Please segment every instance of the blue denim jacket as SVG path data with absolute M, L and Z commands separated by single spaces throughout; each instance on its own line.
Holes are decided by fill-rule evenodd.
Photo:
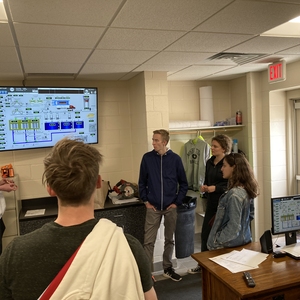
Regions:
M 237 247 L 248 243 L 252 241 L 252 238 L 250 228 L 250 223 L 254 216 L 254 208 L 253 199 L 250 199 L 245 189 L 241 187 L 233 188 L 223 194 L 220 198 L 215 220 L 210 233 L 207 244 L 209 250 L 212 250 L 222 248 Z

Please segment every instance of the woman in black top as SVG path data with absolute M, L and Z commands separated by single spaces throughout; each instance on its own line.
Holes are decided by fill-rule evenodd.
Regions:
M 212 157 L 206 162 L 206 168 L 205 179 L 204 183 L 200 188 L 201 192 L 204 193 L 207 199 L 207 205 L 203 222 L 202 226 L 201 239 L 201 251 L 208 251 L 207 242 L 208 238 L 213 222 L 217 209 L 220 196 L 223 194 L 227 187 L 228 180 L 223 178 L 221 169 L 223 164 L 223 160 L 226 154 L 230 153 L 232 149 L 232 142 L 231 138 L 226 135 L 218 135 L 212 138 L 211 147 Z M 188 270 L 189 273 L 193 274 L 201 272 L 199 264 L 196 268 Z

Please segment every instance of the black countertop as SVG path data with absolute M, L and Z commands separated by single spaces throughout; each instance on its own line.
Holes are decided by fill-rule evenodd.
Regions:
M 19 222 L 25 221 L 31 219 L 36 219 L 54 216 L 57 216 L 58 212 L 57 199 L 56 197 L 42 197 L 38 198 L 19 200 L 21 203 L 20 207 L 22 207 L 19 214 Z M 109 210 L 116 209 L 120 208 L 144 205 L 142 201 L 120 204 L 113 204 L 110 198 L 107 198 L 103 209 L 97 209 L 94 211 Z

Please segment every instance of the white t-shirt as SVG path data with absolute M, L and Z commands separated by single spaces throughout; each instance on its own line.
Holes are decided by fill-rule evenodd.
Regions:
M 1 219 L 4 213 L 6 208 L 6 204 L 4 196 L 2 192 L 0 190 L 0 219 Z

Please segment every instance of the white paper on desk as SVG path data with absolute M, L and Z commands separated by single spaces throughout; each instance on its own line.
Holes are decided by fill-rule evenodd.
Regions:
M 137 202 L 139 201 L 138 198 L 125 199 L 121 199 L 121 200 L 116 197 L 113 197 L 112 200 L 113 204 L 122 204 L 126 203 Z
M 295 256 L 299 256 L 300 254 L 300 243 L 296 243 L 294 244 L 286 245 L 281 248 L 281 250 L 282 250 L 288 253 L 295 255 Z
M 228 260 L 227 259 L 228 253 L 221 255 L 211 258 L 209 259 L 211 260 L 218 264 L 227 269 L 233 273 L 236 273 L 250 270 L 258 268 L 258 266 L 254 267 L 252 267 L 248 266 Z M 235 250 L 234 250 L 233 252 L 239 252 Z
M 38 209 L 34 210 L 27 210 L 25 214 L 25 217 L 33 216 L 44 215 L 45 213 L 45 209 Z
M 138 202 L 139 200 L 139 199 L 135 197 L 128 199 L 120 199 L 118 198 L 118 194 L 114 192 L 110 194 L 109 197 L 112 201 L 113 204 L 122 204 L 134 202 Z
M 242 249 L 241 251 L 232 251 L 226 258 L 226 260 L 241 264 L 247 266 L 252 267 L 256 267 L 267 258 L 268 254 L 246 249 Z

